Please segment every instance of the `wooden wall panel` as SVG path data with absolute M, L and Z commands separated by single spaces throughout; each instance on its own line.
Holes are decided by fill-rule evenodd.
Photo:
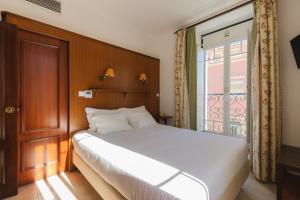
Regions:
M 25 141 L 21 142 L 21 170 L 22 176 L 19 177 L 19 181 L 21 185 L 29 183 L 33 181 L 57 174 L 59 172 L 60 154 L 59 136 L 55 137 L 52 137 L 34 140 Z
M 156 95 L 159 91 L 159 59 L 151 57 L 132 51 L 90 38 L 55 27 L 10 13 L 6 12 L 2 12 L 2 18 L 9 23 L 15 24 L 20 28 L 64 40 L 69 42 L 69 58 L 70 78 L 69 82 L 70 86 L 70 131 L 71 133 L 88 127 L 83 108 L 90 105 L 100 107 L 107 105 L 100 99 L 109 99 L 111 94 L 102 94 L 102 98 L 95 98 L 91 100 L 82 99 L 78 97 L 78 91 L 96 87 L 107 89 L 130 90 L 149 90 L 150 93 L 145 103 L 147 108 L 156 119 L 159 115 L 159 99 Z M 99 77 L 105 70 L 108 66 L 112 66 L 115 70 L 116 74 L 116 78 L 111 80 L 99 81 Z M 137 80 L 137 76 L 142 72 L 146 72 L 149 77 L 149 81 L 144 85 Z M 140 104 L 132 102 L 131 106 L 137 106 Z
M 59 137 L 50 137 L 48 138 L 39 139 L 35 140 L 23 141 L 21 144 L 21 171 L 24 171 L 32 169 L 41 168 L 45 166 L 46 165 L 50 165 L 57 164 L 59 161 Z
M 26 70 L 23 70 L 22 91 L 26 91 L 23 95 L 23 103 L 22 101 L 23 109 L 22 132 L 31 131 L 39 129 L 51 129 L 59 127 L 58 117 L 59 113 L 58 85 L 59 59 L 59 50 L 57 46 L 46 45 L 43 43 L 37 43 L 27 40 L 22 40 L 21 47 L 22 65 L 26 65 Z M 42 56 L 36 56 L 38 55 L 44 55 Z

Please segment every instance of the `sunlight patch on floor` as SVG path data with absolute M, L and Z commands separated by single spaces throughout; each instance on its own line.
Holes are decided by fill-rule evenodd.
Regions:
M 73 189 L 74 187 L 71 182 L 70 180 L 64 172 L 62 172 L 62 174 L 61 172 L 59 176 L 62 177 L 65 182 L 69 184 L 68 185 Z
M 38 180 L 40 181 L 36 181 L 35 184 L 36 184 L 38 188 L 40 193 L 42 196 L 44 200 L 55 200 L 55 198 L 53 194 L 50 190 L 46 183 L 45 184 L 45 180 Z
M 63 182 L 60 178 L 61 177 L 55 176 L 50 176 L 52 177 L 48 177 L 47 180 L 50 184 L 51 186 L 57 194 L 58 195 L 60 199 L 65 200 L 77 200 L 77 199 L 74 195 Z

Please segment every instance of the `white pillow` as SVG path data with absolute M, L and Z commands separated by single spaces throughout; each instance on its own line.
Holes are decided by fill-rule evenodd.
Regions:
M 87 107 L 85 109 L 86 115 L 89 125 L 89 130 L 92 131 L 96 131 L 95 123 L 93 122 L 92 118 L 97 114 L 106 114 L 121 113 L 119 109 L 98 109 Z
M 136 112 L 145 111 L 146 111 L 146 109 L 144 105 L 142 106 L 141 106 L 133 108 L 120 108 L 119 110 L 124 113 Z
M 92 120 L 95 125 L 96 129 L 96 133 L 101 134 L 106 134 L 116 132 L 126 131 L 132 129 L 130 125 L 129 126 L 128 121 L 125 115 L 121 113 L 113 113 L 107 114 L 97 113 L 99 114 L 95 114 L 92 118 Z
M 136 129 L 138 128 L 142 128 L 150 126 L 156 125 L 157 123 L 150 113 L 147 111 L 142 111 L 138 112 L 132 112 L 127 114 L 127 116 L 129 123 L 132 127 Z

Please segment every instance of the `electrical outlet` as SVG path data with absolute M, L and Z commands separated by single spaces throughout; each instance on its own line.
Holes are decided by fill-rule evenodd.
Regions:
M 93 98 L 93 94 L 92 90 L 85 90 L 85 98 L 91 98 L 89 99 Z

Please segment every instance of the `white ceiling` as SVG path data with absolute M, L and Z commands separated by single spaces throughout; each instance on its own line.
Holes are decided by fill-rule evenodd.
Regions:
M 91 22 L 95 24 L 104 20 L 109 22 L 113 25 L 126 24 L 130 27 L 134 27 L 139 29 L 144 32 L 153 33 L 161 32 L 167 30 L 175 29 L 205 17 L 214 13 L 245 1 L 246 0 L 90 0 L 86 1 L 78 0 L 60 0 L 62 3 L 62 15 L 67 17 L 71 16 L 80 23 L 87 22 Z M 33 9 L 40 8 L 25 1 L 25 3 Z M 21 2 L 26 0 L 16 0 Z
M 227 8 L 245 1 L 246 0 L 92 0 L 86 1 L 72 0 L 72 6 L 68 4 L 68 0 L 63 0 L 63 12 L 72 7 L 72 9 L 80 10 L 81 14 L 83 20 L 89 19 L 90 20 L 100 21 L 104 19 L 110 20 L 114 24 L 125 23 L 130 25 L 130 27 L 135 27 L 144 32 L 155 33 L 167 30 L 176 29 L 187 24 L 211 14 Z

